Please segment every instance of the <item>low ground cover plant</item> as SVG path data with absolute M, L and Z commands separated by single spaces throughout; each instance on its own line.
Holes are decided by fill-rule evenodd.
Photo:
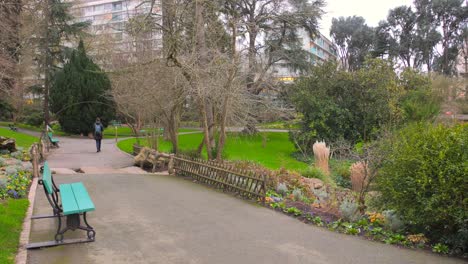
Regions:
M 29 152 L 27 150 L 33 142 L 37 141 L 37 139 L 24 134 L 14 132 L 7 130 L 1 130 L 0 135 L 4 135 L 12 136 L 23 147 L 17 147 L 18 150 L 14 152 L 4 151 L 0 154 L 0 246 L 0 263 L 14 263 L 15 257 L 18 247 L 19 239 L 19 235 L 22 229 L 22 225 L 29 203 L 27 196 L 32 177 L 32 165 L 26 161 L 30 160 Z

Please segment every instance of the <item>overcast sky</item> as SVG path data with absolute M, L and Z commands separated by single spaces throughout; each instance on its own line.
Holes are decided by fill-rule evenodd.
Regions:
M 414 0 L 327 0 L 327 5 L 325 11 L 328 13 L 323 16 L 321 23 L 321 33 L 328 37 L 331 25 L 332 18 L 343 16 L 362 16 L 366 21 L 369 26 L 377 26 L 379 21 L 385 19 L 389 10 L 395 7 L 403 5 L 411 5 Z

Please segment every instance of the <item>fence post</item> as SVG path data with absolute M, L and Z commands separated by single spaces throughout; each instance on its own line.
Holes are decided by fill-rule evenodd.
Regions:
M 262 186 L 263 191 L 262 200 L 262 204 L 265 205 L 266 199 L 266 175 L 264 172 L 262 176 L 263 180 Z
M 171 175 L 173 175 L 175 171 L 174 168 L 174 154 L 170 154 L 168 166 L 168 173 Z
M 33 170 L 33 177 L 39 177 L 39 168 L 38 151 L 38 144 L 34 143 L 36 144 L 33 144 L 30 151 L 31 159 Z

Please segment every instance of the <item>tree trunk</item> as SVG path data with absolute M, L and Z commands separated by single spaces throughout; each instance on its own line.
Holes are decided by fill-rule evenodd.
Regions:
M 174 106 L 170 113 L 168 123 L 169 134 L 172 145 L 172 152 L 176 154 L 178 153 L 178 127 L 179 111 L 178 106 Z
M 44 119 L 45 125 L 49 124 L 50 119 L 49 110 L 49 93 L 51 73 L 51 68 L 52 60 L 50 52 L 50 32 L 49 25 L 50 27 L 52 18 L 51 9 L 53 5 L 53 0 L 47 0 L 46 5 L 44 9 L 45 25 L 45 32 L 46 32 L 43 50 L 45 56 L 44 75 L 44 99 L 43 103 Z
M 222 159 L 222 155 L 225 144 L 226 134 L 226 130 L 225 132 L 226 126 L 226 122 L 227 114 L 229 99 L 229 95 L 227 94 L 224 99 L 223 102 L 223 110 L 221 114 L 220 127 L 220 133 L 218 143 L 217 154 L 216 159 L 219 161 L 223 160 Z

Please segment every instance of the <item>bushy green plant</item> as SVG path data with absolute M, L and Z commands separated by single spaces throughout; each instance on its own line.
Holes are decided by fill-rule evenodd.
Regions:
M 466 180 L 468 173 L 468 125 L 461 124 L 450 127 L 427 124 L 413 124 L 399 131 L 392 137 L 388 138 L 381 148 L 384 157 L 382 166 L 376 179 L 376 187 L 380 194 L 376 199 L 383 208 L 394 210 L 408 226 L 412 233 L 424 233 L 433 241 L 445 242 L 454 249 L 467 252 L 466 235 L 462 231 L 468 229 L 466 202 L 465 196 L 468 191 Z
M 0 155 L 5 155 L 10 153 L 10 151 L 6 149 L 2 149 L 1 151 L 0 149 Z
M 356 221 L 361 217 L 359 213 L 358 206 L 358 204 L 356 202 L 345 199 L 340 205 L 339 209 L 340 213 L 345 220 L 348 221 L 352 221 L 352 222 Z
M 394 211 L 390 210 L 387 210 L 382 213 L 383 214 L 385 219 L 384 222 L 386 227 L 391 230 L 395 232 L 396 232 L 400 231 L 404 229 L 404 223 L 401 219 Z
M 348 234 L 352 235 L 356 235 L 360 233 L 360 229 L 352 224 L 348 224 L 344 225 L 345 229 L 345 233 Z
M 300 172 L 303 177 L 310 178 L 316 178 L 321 180 L 324 181 L 326 180 L 326 177 L 322 170 L 313 166 L 311 166 L 304 170 L 303 170 Z
M 13 176 L 17 174 L 18 172 L 17 168 L 14 166 L 8 166 L 7 168 L 6 166 L 5 173 L 8 176 Z
M 345 188 L 351 188 L 350 171 L 350 167 L 352 163 L 351 161 L 346 161 L 336 160 L 332 162 L 331 163 L 331 168 L 333 179 L 338 186 Z
M 328 142 L 334 142 L 341 139 L 347 140 L 351 142 L 366 141 L 377 136 L 377 132 L 384 126 L 396 122 L 400 117 L 398 101 L 403 92 L 403 87 L 397 82 L 398 78 L 391 64 L 387 61 L 380 59 L 368 59 L 360 69 L 355 71 L 341 71 L 334 62 L 329 62 L 313 67 L 311 75 L 300 79 L 295 83 L 290 92 L 290 99 L 296 110 L 302 114 L 302 118 L 299 131 L 290 134 L 290 138 L 302 152 L 310 152 L 313 143 L 317 140 L 324 140 Z
M 191 149 L 187 150 L 179 150 L 179 154 L 185 156 L 189 157 L 190 158 L 201 158 L 201 156 L 199 152 L 195 149 Z
M 301 201 L 303 196 L 302 190 L 300 189 L 294 189 L 292 193 L 294 197 L 295 200 L 297 201 Z
M 432 248 L 432 251 L 436 253 L 447 254 L 449 253 L 449 247 L 446 245 L 439 243 L 435 244 Z
M 12 158 L 19 159 L 17 160 L 22 160 L 23 158 L 23 153 L 20 151 L 17 151 L 13 152 L 10 154 Z
M 299 209 L 295 207 L 290 207 L 285 210 L 286 212 L 286 213 L 295 215 L 296 216 L 300 216 L 302 213 L 303 212 Z

